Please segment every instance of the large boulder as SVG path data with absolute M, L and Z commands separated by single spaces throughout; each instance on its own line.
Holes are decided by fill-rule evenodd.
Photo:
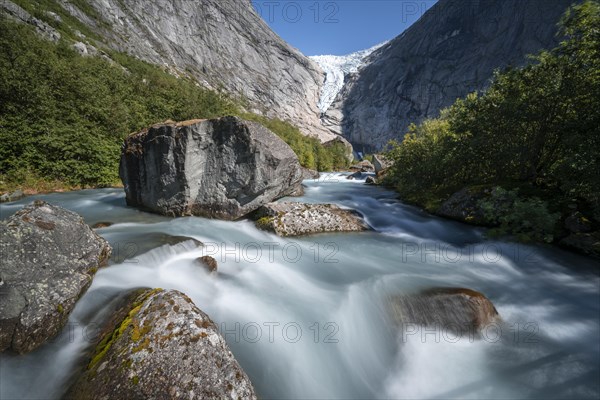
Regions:
M 370 228 L 356 211 L 343 209 L 333 204 L 310 204 L 290 202 L 269 203 L 261 208 L 255 214 L 257 228 L 273 232 L 280 236 L 296 236 L 330 232 L 355 232 L 369 230 Z
M 374 156 L 373 154 L 373 165 L 375 169 L 375 173 L 378 174 L 391 167 L 393 163 L 390 159 L 383 155 L 379 154 L 375 154 Z
M 489 299 L 481 293 L 470 289 L 460 288 L 433 288 L 414 295 L 403 295 L 393 297 L 390 303 L 390 309 L 395 320 L 402 324 L 412 324 L 454 332 L 458 334 L 476 334 L 489 325 L 499 321 L 500 317 L 495 307 Z
M 256 123 L 242 120 L 236 117 L 224 117 L 211 120 L 195 120 L 178 123 L 171 122 L 160 124 L 128 137 L 123 146 L 120 168 L 120 175 L 125 187 L 127 205 L 170 216 L 195 215 L 230 220 L 236 219 L 275 199 L 300 192 L 303 175 L 297 157 L 289 146 L 268 129 Z
M 344 155 L 349 164 L 354 160 L 354 150 L 352 144 L 342 136 L 336 135 L 333 139 L 325 142 L 322 144 L 326 147 L 330 147 L 342 144 L 344 148 Z
M 365 172 L 375 172 L 375 168 L 373 164 L 369 161 L 367 160 L 363 160 L 357 164 L 350 166 L 349 169 L 350 171 Z
M 65 398 L 82 399 L 172 399 L 176 398 L 223 399 L 256 399 L 251 382 L 234 357 L 227 344 L 210 318 L 203 312 L 184 294 L 174 290 L 148 289 L 135 292 L 109 322 L 110 329 L 103 333 L 86 368 L 70 388 Z
M 111 252 L 109 244 L 95 233 L 77 214 L 41 201 L 36 201 L 0 223 L 0 248 L 2 256 L 0 271 L 0 351 L 10 350 L 26 354 L 57 334 L 65 324 L 76 302 L 88 288 L 97 269 L 106 262 Z

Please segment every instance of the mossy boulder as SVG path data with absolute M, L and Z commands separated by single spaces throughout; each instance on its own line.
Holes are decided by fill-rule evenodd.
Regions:
M 111 253 L 111 248 L 107 242 L 93 231 L 78 214 L 41 201 L 36 201 L 0 223 L 0 248 L 2 256 L 0 271 L 0 351 L 9 350 L 20 353 L 26 353 L 36 348 L 60 332 L 67 320 L 77 301 L 88 288 L 97 269 L 106 263 Z
M 88 362 L 86 368 L 71 387 L 64 398 L 83 399 L 209 398 L 230 399 L 256 399 L 254 390 L 246 374 L 238 364 L 225 341 L 210 318 L 204 313 L 184 294 L 174 290 L 148 289 L 135 292 L 129 299 L 126 305 L 116 312 L 110 322 L 110 328 L 103 334 Z

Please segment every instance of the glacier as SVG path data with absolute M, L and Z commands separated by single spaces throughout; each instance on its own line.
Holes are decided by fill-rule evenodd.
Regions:
M 331 55 L 324 55 L 310 56 L 309 58 L 316 62 L 321 68 L 325 74 L 325 79 L 318 103 L 318 108 L 323 115 L 326 112 L 335 100 L 338 94 L 343 88 L 346 76 L 352 73 L 356 73 L 361 66 L 365 63 L 367 57 L 372 53 L 387 43 L 387 41 L 370 48 L 352 53 L 348 55 L 341 56 Z

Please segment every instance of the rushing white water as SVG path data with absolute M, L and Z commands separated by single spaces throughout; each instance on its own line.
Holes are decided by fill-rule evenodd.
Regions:
M 192 217 L 171 219 L 126 208 L 122 191 L 111 189 L 36 196 L 80 213 L 89 224 L 107 220 L 116 224 L 97 231 L 114 246 L 115 258 L 128 261 L 99 270 L 88 292 L 81 298 L 60 337 L 27 356 L 0 355 L 0 398 L 59 399 L 87 355 L 97 326 L 111 309 L 111 303 L 129 288 L 148 287 L 177 288 L 190 296 L 217 323 L 239 362 L 248 373 L 260 398 L 562 398 L 599 398 L 600 347 L 600 292 L 599 265 L 588 259 L 553 248 L 484 240 L 482 230 L 432 217 L 397 201 L 393 193 L 330 173 L 318 181 L 306 181 L 306 195 L 293 201 L 331 202 L 360 211 L 375 231 L 364 233 L 325 235 L 286 240 L 256 229 L 250 221 L 225 222 Z M 483 341 L 436 331 L 400 332 L 388 314 L 388 297 L 438 286 L 466 287 L 483 292 L 494 302 L 504 322 L 485 333 Z M 192 262 L 197 256 L 209 254 L 219 261 L 219 275 L 211 276 Z M 165 235 L 188 236 L 206 243 L 201 249 L 188 242 L 163 246 Z M 6 218 L 33 198 L 1 206 L 1 217 Z

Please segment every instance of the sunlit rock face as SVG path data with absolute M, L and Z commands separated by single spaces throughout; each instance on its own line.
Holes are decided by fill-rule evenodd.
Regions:
M 100 42 L 82 35 L 81 44 L 85 44 L 87 49 L 106 47 L 114 50 L 126 52 L 140 59 L 163 67 L 176 75 L 193 77 L 202 85 L 215 90 L 221 90 L 236 99 L 243 99 L 248 105 L 247 110 L 290 121 L 298 126 L 304 134 L 318 136 L 323 142 L 335 138 L 328 130 L 321 127 L 318 105 L 324 75 L 317 65 L 274 33 L 255 10 L 250 0 L 206 0 L 198 1 L 176 0 L 89 0 L 89 9 L 82 9 L 77 6 L 78 2 L 58 1 L 63 8 L 97 35 Z M 6 13 L 24 22 L 33 23 L 37 21 L 22 17 L 24 11 L 13 2 L 0 3 L 0 13 Z
M 123 146 L 120 167 L 120 175 L 124 185 L 128 205 L 168 216 L 194 215 L 229 220 L 235 220 L 274 200 L 286 196 L 300 193 L 303 173 L 296 155 L 284 141 L 262 125 L 235 117 L 224 117 L 210 120 L 194 120 L 177 123 L 171 122 L 156 125 L 128 137 Z
M 414 24 L 402 34 L 375 51 L 365 61 L 365 65 L 356 73 L 345 77 L 347 82 L 323 118 L 333 131 L 340 132 L 354 145 L 355 150 L 372 152 L 380 149 L 392 139 L 402 138 L 410 123 L 417 123 L 426 118 L 437 116 L 440 109 L 449 106 L 458 98 L 487 86 L 495 70 L 509 66 L 519 66 L 526 63 L 528 54 L 537 53 L 540 49 L 554 47 L 559 40 L 556 36 L 559 19 L 573 1 L 569 0 L 542 1 L 538 0 L 480 0 L 476 1 L 440 0 Z

